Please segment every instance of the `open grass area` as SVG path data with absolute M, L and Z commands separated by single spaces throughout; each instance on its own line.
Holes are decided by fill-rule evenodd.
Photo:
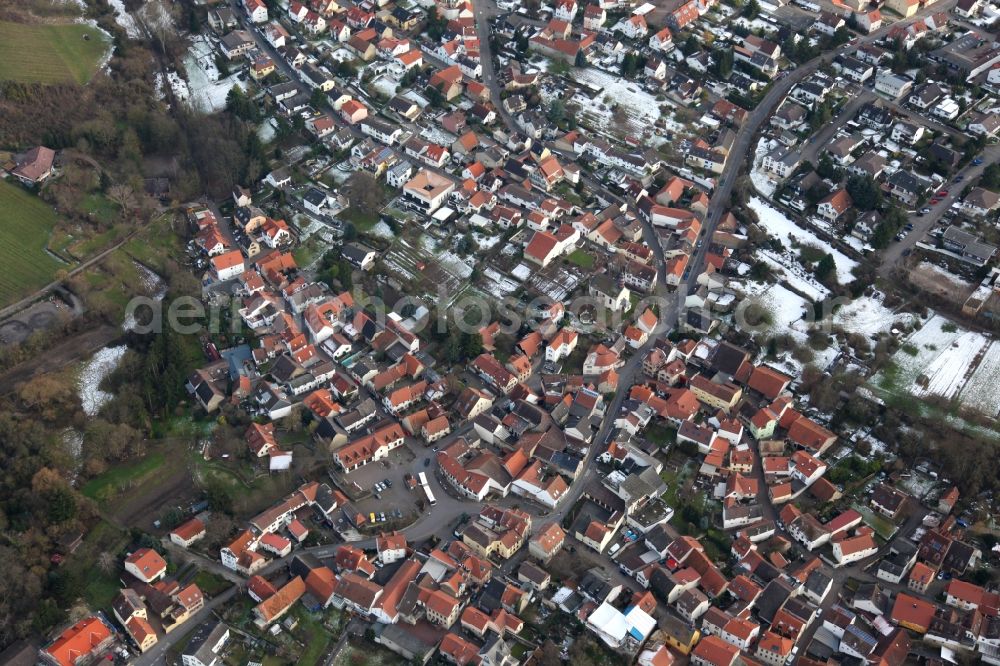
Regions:
M 116 571 L 106 572 L 94 565 L 102 552 L 106 552 L 118 557 L 127 544 L 129 535 L 107 522 L 102 521 L 95 525 L 86 535 L 80 548 L 65 560 L 63 567 L 70 578 L 78 578 L 85 581 L 82 591 L 82 595 L 88 606 L 93 610 L 109 608 L 114 598 L 120 590 L 120 585 Z
M 568 260 L 572 263 L 584 269 L 589 269 L 593 267 L 595 260 L 592 255 L 581 249 L 577 249 L 568 255 Z
M 97 28 L 89 25 L 73 23 L 65 24 L 28 24 L 0 22 L 0 80 L 47 84 L 73 82 L 84 84 L 90 80 L 110 46 L 108 36 Z
M 132 464 L 116 467 L 101 475 L 87 482 L 81 490 L 84 495 L 93 499 L 107 498 L 115 495 L 119 487 L 126 481 L 139 483 L 161 467 L 165 461 L 164 453 L 153 453 L 142 460 Z
M 670 446 L 676 443 L 677 430 L 674 428 L 655 423 L 647 427 L 643 434 L 646 439 L 662 447 Z
M 201 589 L 203 593 L 209 597 L 217 596 L 226 590 L 232 585 L 229 581 L 222 577 L 205 570 L 200 570 L 194 578 L 194 582 Z
M 323 626 L 322 622 L 312 614 L 299 607 L 296 612 L 301 624 L 296 630 L 296 636 L 306 644 L 301 653 L 299 663 L 306 664 L 317 664 L 322 663 L 322 659 L 333 639 L 332 635 Z
M 362 642 L 349 642 L 336 657 L 333 663 L 337 666 L 394 666 L 408 663 L 394 653 L 380 646 L 366 641 Z M 310 663 L 304 661 L 300 663 Z
M 873 529 L 878 537 L 885 541 L 891 539 L 898 529 L 897 525 L 890 520 L 882 516 L 877 514 L 868 507 L 861 504 L 855 504 L 851 507 L 860 513 L 865 524 Z
M 44 250 L 57 219 L 55 211 L 46 204 L 17 185 L 0 179 L 0 265 L 4 266 L 0 274 L 0 307 L 9 304 L 49 283 L 54 277 L 57 270 L 65 266 Z M 0 34 L 0 45 L 4 40 Z M 3 58 L 0 54 L 0 64 Z
M 167 274 L 167 265 L 165 261 L 169 258 L 182 264 L 185 259 L 186 254 L 181 233 L 175 227 L 178 223 L 174 213 L 169 211 L 150 221 L 143 230 L 127 243 L 123 247 L 127 254 L 162 275 Z
M 352 207 L 350 207 L 340 213 L 340 216 L 349 221 L 354 227 L 358 233 L 365 233 L 370 232 L 379 221 L 379 216 L 365 212 Z

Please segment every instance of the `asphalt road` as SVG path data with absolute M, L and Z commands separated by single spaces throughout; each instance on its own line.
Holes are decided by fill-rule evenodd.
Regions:
M 197 613 L 184 623 L 182 627 L 170 633 L 160 637 L 156 645 L 148 651 L 130 662 L 134 666 L 158 666 L 162 664 L 167 664 L 166 655 L 169 649 L 183 639 L 193 630 L 208 620 L 214 611 L 228 602 L 238 591 L 239 587 L 235 585 L 224 592 L 213 598 Z
M 951 182 L 941 186 L 950 193 L 937 204 L 927 204 L 931 211 L 923 215 L 914 212 L 909 215 L 909 222 L 915 226 L 902 241 L 892 241 L 886 249 L 882 251 L 879 272 L 883 277 L 888 277 L 901 262 L 906 251 L 911 250 L 922 240 L 949 208 L 959 197 L 964 188 L 977 180 L 988 166 L 1000 161 L 1000 144 L 994 144 L 986 147 L 979 156 L 984 161 L 979 165 L 973 165 L 971 162 L 957 174 L 963 176 L 962 183 Z
M 722 216 L 729 208 L 733 187 L 747 160 L 753 153 L 753 142 L 760 129 L 770 118 L 793 86 L 814 72 L 822 63 L 830 63 L 837 56 L 851 51 L 864 44 L 872 43 L 882 38 L 894 25 L 888 24 L 873 33 L 857 38 L 794 69 L 775 82 L 739 129 L 724 170 L 712 195 L 704 223 L 706 238 L 711 238 Z M 683 295 L 690 293 L 696 284 L 691 282 L 703 271 L 708 243 L 696 250 L 691 260 L 688 280 L 681 283 L 677 291 Z M 907 22 L 911 22 L 937 12 L 949 12 L 958 0 L 947 0 L 924 8 Z M 677 319 L 683 318 L 684 298 L 677 298 Z

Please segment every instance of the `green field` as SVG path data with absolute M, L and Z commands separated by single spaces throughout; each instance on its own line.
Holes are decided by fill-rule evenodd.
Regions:
M 577 249 L 568 255 L 568 260 L 572 263 L 584 269 L 589 269 L 593 267 L 595 260 L 595 258 L 590 254 L 581 249 Z
M 57 270 L 64 266 L 44 250 L 56 221 L 56 213 L 52 208 L 16 185 L 0 180 L 0 265 L 4 266 L 0 274 L 0 306 L 6 305 L 52 281 Z
M 161 452 L 148 455 L 145 459 L 133 464 L 116 467 L 99 476 L 88 481 L 82 488 L 82 493 L 91 499 L 104 500 L 109 499 L 115 495 L 122 484 L 126 481 L 135 481 L 137 484 L 162 466 L 165 461 L 165 456 Z
M 28 83 L 56 83 L 73 82 L 84 84 L 89 81 L 110 46 L 107 35 L 95 27 L 83 24 L 41 24 L 37 25 L 6 22 L 0 22 L 0 79 Z

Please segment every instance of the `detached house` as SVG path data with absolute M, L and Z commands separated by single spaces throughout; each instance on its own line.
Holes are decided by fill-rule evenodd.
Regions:
M 669 28 L 666 27 L 661 30 L 650 37 L 649 42 L 649 47 L 655 51 L 666 52 L 672 50 L 674 46 L 672 40 L 672 36 Z
M 844 188 L 836 190 L 820 201 L 817 207 L 817 213 L 827 221 L 833 224 L 837 223 L 840 219 L 852 206 L 853 202 L 850 196 Z
M 24 184 L 30 186 L 40 183 L 52 175 L 55 151 L 43 146 L 38 146 L 31 149 L 17 161 L 17 166 L 10 173 Z

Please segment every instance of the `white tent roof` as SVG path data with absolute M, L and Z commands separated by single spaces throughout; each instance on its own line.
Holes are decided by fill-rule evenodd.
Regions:
M 604 634 L 612 638 L 618 643 L 622 641 L 628 632 L 629 627 L 625 617 L 621 612 L 606 602 L 605 602 L 591 613 L 586 622 Z

